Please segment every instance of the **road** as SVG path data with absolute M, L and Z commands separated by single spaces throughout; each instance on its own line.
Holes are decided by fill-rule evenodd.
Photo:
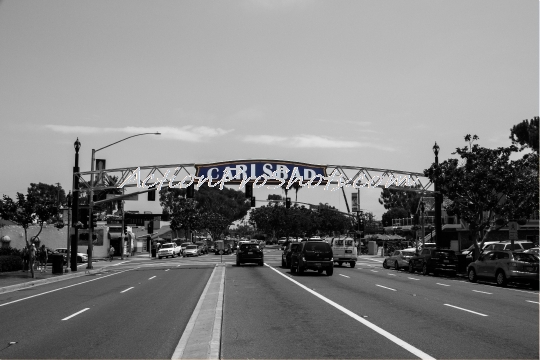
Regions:
M 490 284 L 473 284 L 461 279 L 429 276 L 382 269 L 382 258 L 360 257 L 355 268 L 337 266 L 332 277 L 308 271 L 303 275 L 291 274 L 289 270 L 281 268 L 281 251 L 267 247 L 265 251 L 265 266 L 246 265 L 236 268 L 233 256 L 222 256 L 225 263 L 223 315 L 220 343 L 221 359 L 253 358 L 262 359 L 328 359 L 337 358 L 360 359 L 413 359 L 417 358 L 466 359 L 537 359 L 539 339 L 539 292 L 523 288 L 500 288 Z M 206 255 L 199 258 L 182 258 L 145 261 L 131 260 L 102 275 L 80 278 L 42 286 L 33 289 L 0 295 L 0 316 L 3 324 L 0 332 L 1 358 L 171 358 L 216 263 L 221 261 L 220 256 Z

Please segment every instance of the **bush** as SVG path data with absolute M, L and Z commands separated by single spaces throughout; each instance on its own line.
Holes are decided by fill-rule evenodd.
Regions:
M 0 256 L 5 255 L 21 256 L 22 254 L 21 250 L 15 248 L 9 247 L 5 248 L 0 248 Z
M 0 272 L 4 272 L 15 271 L 21 270 L 23 266 L 22 259 L 20 256 L 8 255 L 0 255 Z

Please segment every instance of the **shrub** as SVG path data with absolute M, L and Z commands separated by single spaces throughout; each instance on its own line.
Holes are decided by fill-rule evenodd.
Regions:
M 0 248 L 0 256 L 5 255 L 21 256 L 21 250 L 15 248 L 9 247 L 5 248 Z
M 22 259 L 20 256 L 8 255 L 0 255 L 0 272 L 4 272 L 15 271 L 21 270 L 23 266 Z

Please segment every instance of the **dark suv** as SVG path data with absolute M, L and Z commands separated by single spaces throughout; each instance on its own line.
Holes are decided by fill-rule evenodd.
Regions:
M 325 271 L 328 276 L 333 275 L 333 254 L 332 249 L 329 244 L 323 241 L 306 241 L 300 243 L 296 252 L 292 253 L 291 258 L 291 273 L 296 273 L 301 274 L 306 270 L 316 270 L 319 274 Z
M 262 249 L 261 250 L 258 244 L 243 243 L 245 244 L 240 244 L 239 248 L 236 255 L 236 265 L 239 266 L 243 263 L 256 263 L 260 266 L 263 266 L 264 262 L 264 257 Z
M 423 248 L 420 253 L 409 260 L 409 272 L 412 273 L 416 271 L 421 271 L 424 276 L 432 273 L 436 276 L 441 272 L 446 272 L 452 276 L 456 276 L 458 261 L 457 256 L 453 250 L 432 248 Z
M 282 267 L 285 268 L 290 268 L 291 264 L 291 257 L 294 252 L 296 252 L 297 248 L 302 244 L 299 242 L 290 242 L 285 249 L 282 254 Z

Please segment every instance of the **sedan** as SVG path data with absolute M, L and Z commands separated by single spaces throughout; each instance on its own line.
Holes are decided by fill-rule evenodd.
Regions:
M 200 250 L 198 245 L 187 245 L 183 255 L 184 257 L 195 256 L 199 256 L 200 254 Z
M 416 255 L 415 248 L 409 249 L 397 250 L 383 261 L 383 266 L 386 270 L 390 267 L 394 267 L 395 270 L 398 270 L 402 268 L 408 268 L 409 264 L 409 260 Z

